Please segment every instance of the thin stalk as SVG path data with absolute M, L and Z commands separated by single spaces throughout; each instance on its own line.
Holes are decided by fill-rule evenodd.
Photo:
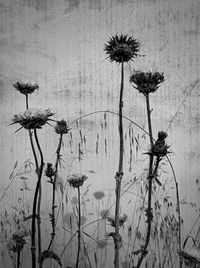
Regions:
M 76 264 L 76 268 L 80 267 L 79 266 L 79 259 L 81 244 L 81 210 L 80 195 L 80 187 L 78 187 L 78 248 L 77 255 Z
M 29 137 L 32 150 L 35 162 L 36 171 L 37 175 L 39 171 L 39 166 L 37 156 L 34 145 L 33 138 L 33 134 L 31 130 L 29 130 Z M 32 260 L 32 267 L 36 267 L 36 254 L 35 239 L 32 239 L 31 240 L 31 244 Z M 28 95 L 27 93 L 25 96 L 26 98 L 26 102 L 25 100 L 26 105 L 26 109 L 28 109 L 29 108 Z M 35 233 L 33 236 L 33 234 L 35 227 L 33 229 L 33 214 L 32 216 L 32 238 L 33 238 L 34 235 L 35 237 Z M 36 200 L 35 202 L 37 202 L 37 197 Z M 36 207 L 36 204 L 35 205 Z M 34 205 L 33 206 L 34 208 Z
M 123 106 L 123 99 L 124 79 L 124 64 L 122 60 L 121 67 L 121 84 L 120 89 L 119 108 L 119 129 L 118 127 L 119 132 L 120 144 L 119 156 L 119 160 L 118 171 L 115 178 L 116 178 L 116 197 L 115 216 L 115 238 L 114 236 L 115 251 L 114 262 L 115 268 L 119 268 L 119 251 L 121 244 L 121 237 L 119 233 L 119 215 L 120 203 L 121 183 L 123 175 L 123 154 L 124 146 L 123 127 L 123 116 L 122 112 Z
M 36 266 L 36 252 L 35 237 L 36 227 L 35 225 L 36 221 L 36 217 L 38 218 L 40 218 L 40 215 L 38 215 L 36 216 L 36 209 L 38 196 L 41 183 L 41 179 L 42 175 L 44 162 L 43 161 L 43 155 L 39 142 L 37 135 L 36 129 L 34 129 L 34 134 L 37 146 L 40 153 L 41 159 L 41 164 L 39 169 L 37 170 L 38 178 L 35 190 L 33 203 L 32 216 L 31 236 L 31 243 L 32 261 L 32 268 L 35 268 Z
M 40 256 L 42 251 L 41 244 L 41 224 L 40 211 L 41 203 L 42 189 L 41 180 L 43 168 L 44 164 L 43 155 L 39 142 L 37 134 L 36 129 L 34 129 L 34 134 L 36 142 L 40 155 L 40 161 L 41 159 L 40 167 L 38 172 L 39 172 L 40 181 L 39 188 L 38 198 L 37 213 L 37 218 L 38 234 L 38 248 L 39 258 Z
M 179 195 L 178 187 L 178 183 L 176 180 L 176 194 L 177 204 L 178 220 L 179 226 L 178 237 L 179 253 L 181 250 L 181 217 L 180 210 Z M 181 256 L 179 254 L 179 268 L 182 268 L 183 263 L 182 260 Z
M 17 252 L 17 268 L 20 268 L 20 257 L 21 253 L 20 255 L 21 251 L 19 249 Z
M 56 234 L 55 231 L 56 224 L 55 215 L 55 207 L 56 209 L 55 200 L 56 187 L 57 179 L 58 167 L 59 161 L 61 156 L 60 153 L 62 142 L 63 135 L 61 133 L 60 136 L 58 146 L 56 152 L 57 157 L 56 158 L 54 178 L 53 185 L 53 189 L 52 206 L 52 231 L 51 238 L 47 251 L 51 250 L 50 249 Z
M 28 109 L 28 94 L 25 95 L 26 99 L 26 109 Z
M 29 130 L 29 136 L 32 150 L 35 162 L 36 167 L 36 171 L 38 171 L 38 166 L 39 168 L 38 164 L 38 161 L 34 145 L 32 136 L 32 132 L 33 131 Z M 29 107 L 28 102 L 28 94 L 25 95 L 26 99 L 26 109 L 30 108 Z
M 179 191 L 178 184 L 175 173 L 174 169 L 170 160 L 168 157 L 169 156 L 166 156 L 172 170 L 173 175 L 175 183 L 176 193 L 177 210 L 178 216 L 179 231 L 178 238 L 179 242 L 178 240 L 179 246 L 179 252 L 180 252 L 182 248 L 181 243 L 182 245 L 181 234 L 181 213 L 180 208 Z M 179 268 L 182 268 L 183 264 L 181 256 L 179 254 Z
M 153 217 L 151 205 L 152 201 L 152 181 L 155 174 L 155 169 L 153 173 L 153 166 L 154 158 L 153 154 L 151 153 L 149 157 L 150 157 L 149 165 L 148 180 L 148 205 L 146 213 L 147 213 L 147 222 L 148 226 L 147 229 L 147 233 L 144 246 L 143 246 L 141 255 L 139 259 L 137 264 L 137 268 L 138 268 L 141 266 L 142 262 L 145 257 L 147 253 L 147 248 L 150 240 L 151 226 L 152 221 Z M 147 111 L 148 125 L 150 142 L 151 148 L 150 150 L 152 151 L 154 143 L 153 140 L 152 128 L 151 119 L 151 112 L 150 107 L 149 94 L 147 94 L 145 95 L 146 99 L 146 105 Z M 155 168 L 157 170 L 159 161 L 158 160 Z

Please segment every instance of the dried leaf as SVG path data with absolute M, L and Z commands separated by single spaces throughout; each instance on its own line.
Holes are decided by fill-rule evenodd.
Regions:
M 14 172 L 13 170 L 9 176 L 9 180 L 12 180 L 14 173 Z
M 97 266 L 98 262 L 97 256 L 95 251 L 94 253 L 94 258 L 96 266 Z
M 24 221 L 26 221 L 33 218 L 33 215 L 29 215 L 29 216 L 24 218 Z M 35 216 L 35 217 L 38 221 L 39 219 L 39 217 L 37 213 Z
M 15 163 L 14 168 L 15 169 L 16 168 L 18 164 L 18 159 Z

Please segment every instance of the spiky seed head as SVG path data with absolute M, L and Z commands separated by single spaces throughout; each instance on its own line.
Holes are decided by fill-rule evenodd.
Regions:
M 124 213 L 123 215 L 119 217 L 119 225 L 121 228 L 128 219 L 128 216 Z M 110 223 L 111 226 L 114 227 L 116 226 L 116 223 L 114 218 L 112 217 L 107 217 L 107 219 Z
M 111 61 L 114 61 L 118 63 L 125 62 L 127 62 L 138 56 L 138 53 L 140 45 L 138 41 L 132 37 L 131 36 L 120 34 L 122 35 L 117 35 L 113 36 L 109 39 L 107 44 L 105 44 L 105 48 L 104 49 L 106 52 Z
M 59 121 L 58 120 L 56 125 L 55 128 L 55 132 L 58 134 L 67 134 L 69 132 L 70 128 L 68 128 L 67 123 L 64 119 L 63 119 Z
M 150 93 L 154 93 L 159 87 L 161 82 L 162 83 L 164 80 L 164 75 L 163 73 L 155 72 L 150 72 L 134 71 L 132 75 L 130 77 L 130 82 L 134 84 L 134 86 L 133 87 L 137 89 L 139 92 L 144 94 L 145 95 L 149 94 Z
M 159 131 L 158 134 L 158 138 L 159 140 L 163 140 L 167 138 L 167 136 L 168 136 L 166 132 L 162 131 Z
M 25 95 L 32 94 L 34 91 L 39 89 L 39 87 L 37 83 L 33 84 L 30 83 L 16 82 L 13 86 L 16 90 Z
M 53 166 L 52 163 L 47 163 L 47 168 L 46 166 L 45 174 L 48 178 L 52 178 L 53 177 L 55 173 L 52 166 Z
M 50 118 L 50 117 L 54 115 L 49 109 L 44 110 L 36 108 L 30 108 L 32 109 L 28 109 L 22 114 L 18 114 L 13 117 L 11 125 L 14 124 L 20 124 L 21 126 L 22 127 L 29 130 L 32 129 L 41 129 L 43 125 L 45 125 Z
M 152 150 L 152 154 L 158 157 L 163 157 L 165 156 L 169 153 L 168 148 L 171 146 L 168 146 L 165 142 L 166 136 L 167 138 L 167 133 L 163 131 L 159 131 L 158 134 L 158 138 L 153 146 Z
M 71 175 L 69 179 L 68 180 L 68 181 L 71 187 L 72 186 L 74 188 L 78 188 L 83 185 L 84 182 L 88 177 L 84 175 L 80 174 L 75 174 Z

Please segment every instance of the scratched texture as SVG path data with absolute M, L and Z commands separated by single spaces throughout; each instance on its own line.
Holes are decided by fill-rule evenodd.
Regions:
M 183 229 L 183 238 L 189 232 L 191 224 L 195 221 L 200 204 L 200 194 L 198 181 L 200 172 L 199 130 L 200 124 L 199 91 L 200 83 L 199 79 L 200 65 L 200 2 L 196 0 L 87 0 L 0 0 L 0 122 L 1 126 L 0 143 L 1 158 L 0 165 L 1 174 L 0 189 L 2 195 L 9 182 L 8 178 L 17 159 L 21 163 L 32 156 L 29 145 L 27 132 L 22 130 L 14 134 L 17 126 L 9 126 L 13 114 L 24 111 L 24 97 L 14 90 L 12 86 L 16 81 L 33 81 L 39 84 L 41 90 L 32 96 L 29 103 L 33 107 L 50 108 L 56 113 L 55 118 L 65 118 L 69 123 L 78 117 L 91 112 L 108 110 L 117 112 L 120 79 L 118 66 L 107 59 L 104 50 L 104 45 L 110 36 L 117 33 L 127 33 L 138 39 L 141 43 L 140 57 L 125 66 L 124 115 L 132 119 L 143 127 L 147 128 L 144 99 L 129 85 L 129 77 L 133 69 L 154 70 L 165 72 L 165 81 L 156 94 L 151 99 L 153 110 L 153 130 L 155 138 L 158 130 L 166 130 L 170 124 L 168 131 L 168 143 L 172 152 L 170 158 L 173 164 L 179 185 L 182 216 L 185 222 Z M 98 113 L 84 118 L 81 123 L 82 130 L 87 140 L 87 148 L 83 148 L 83 162 L 76 161 L 72 166 L 72 171 L 86 172 L 89 178 L 87 183 L 91 185 L 91 196 L 94 191 L 101 190 L 108 194 L 109 189 L 114 189 L 114 175 L 117 168 L 118 154 L 118 136 L 116 116 L 107 114 L 107 129 L 102 132 L 103 113 Z M 57 140 L 49 125 L 38 133 L 45 153 L 45 162 L 53 161 Z M 18 180 L 13 182 L 0 204 L 1 212 L 6 206 L 8 210 L 21 194 L 19 186 L 21 182 Z M 132 171 L 125 174 L 125 181 L 131 178 L 133 171 L 139 174 L 144 167 L 139 161 L 132 164 Z M 34 175 L 29 185 L 32 190 L 26 192 L 26 200 L 32 200 L 34 183 Z M 64 159 L 70 161 L 68 139 L 63 154 Z M 99 152 L 96 156 L 96 146 L 97 134 L 99 134 Z M 143 145 L 141 139 L 141 148 L 144 152 L 148 147 L 148 140 Z M 77 125 L 74 123 L 74 141 L 78 135 Z M 135 136 L 143 134 L 135 126 L 134 130 Z M 125 166 L 128 170 L 129 156 L 125 156 Z M 44 191 L 44 200 L 48 201 L 48 193 Z M 185 202 L 197 204 L 192 207 Z M 44 208 L 48 209 L 48 203 L 44 203 Z M 125 122 L 126 132 L 129 124 Z M 67 166 L 64 176 L 69 172 Z M 101 206 L 106 206 L 106 200 Z M 170 123 L 175 114 L 174 121 Z M 173 189 L 171 195 L 175 195 Z

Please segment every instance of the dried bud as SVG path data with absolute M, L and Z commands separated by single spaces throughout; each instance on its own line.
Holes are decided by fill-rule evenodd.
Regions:
M 45 171 L 45 175 L 49 178 L 52 178 L 53 177 L 55 173 L 52 167 L 52 163 L 47 163 L 47 167 Z
M 132 86 L 135 88 L 141 93 L 142 93 L 145 95 L 150 94 L 148 93 L 153 93 L 157 90 L 160 85 L 164 80 L 164 76 L 163 73 L 155 72 L 154 73 L 150 72 L 134 71 L 133 76 L 132 74 L 129 81 L 137 86 Z
M 70 129 L 68 128 L 67 123 L 66 121 L 62 119 L 63 120 L 57 121 L 57 123 L 55 127 L 55 132 L 58 134 L 66 134 L 68 133 Z
M 13 86 L 16 90 L 25 95 L 30 94 L 31 94 L 37 89 L 38 91 L 39 87 L 38 84 L 24 83 L 20 82 L 16 82 Z
M 70 185 L 71 186 L 75 188 L 78 188 L 83 185 L 84 182 L 87 178 L 87 176 L 80 174 L 73 174 L 68 180 L 68 181 Z

